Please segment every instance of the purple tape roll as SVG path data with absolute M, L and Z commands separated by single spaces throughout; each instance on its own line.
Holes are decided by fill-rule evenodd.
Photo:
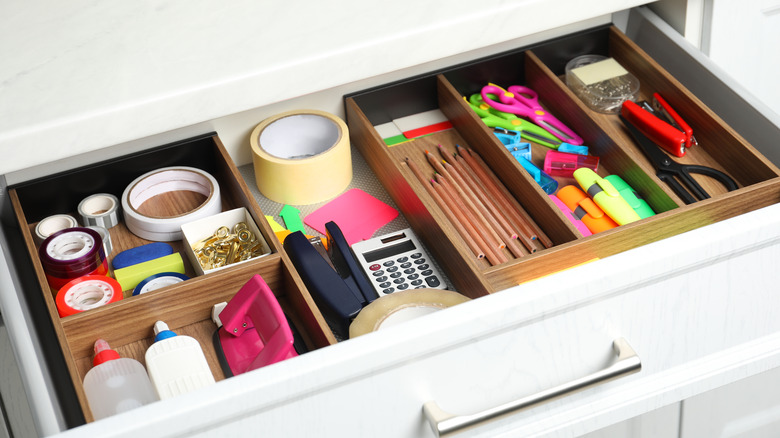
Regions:
M 76 278 L 97 270 L 105 261 L 105 254 L 103 249 L 102 240 L 98 232 L 89 228 L 79 227 L 73 227 L 54 233 L 45 239 L 39 249 L 39 254 L 44 270 L 49 277 L 60 279 Z

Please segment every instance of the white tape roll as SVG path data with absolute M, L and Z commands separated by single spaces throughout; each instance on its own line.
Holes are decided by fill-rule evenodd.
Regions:
M 413 289 L 382 296 L 361 310 L 349 327 L 349 337 L 352 338 L 385 328 L 468 301 L 469 298 L 456 292 L 446 290 L 426 288 L 427 289 Z
M 72 216 L 64 214 L 57 214 L 45 218 L 38 222 L 35 228 L 35 234 L 34 238 L 36 243 L 39 246 L 48 237 L 56 232 L 69 228 L 77 227 L 79 222 Z
M 343 120 L 329 113 L 316 110 L 300 110 L 282 113 L 264 120 L 255 128 L 250 137 L 256 183 L 259 190 L 268 199 L 282 204 L 305 205 L 320 202 L 334 197 L 343 191 L 349 184 L 352 178 L 352 168 L 348 129 Z
M 199 219 L 221 213 L 221 201 L 219 185 L 213 176 L 206 172 L 196 168 L 179 166 L 162 168 L 152 171 L 140 176 L 129 185 L 123 193 L 121 202 L 126 226 L 134 234 L 142 238 L 153 241 L 173 241 L 182 239 L 181 225 Z M 157 217 L 147 216 L 139 212 L 140 206 L 146 201 L 157 195 L 177 191 L 189 191 L 198 193 L 205 196 L 206 200 L 196 208 L 183 214 L 167 217 Z
M 78 206 L 78 212 L 85 226 L 97 226 L 109 229 L 118 224 L 119 220 L 119 202 L 115 195 L 105 193 L 97 193 L 89 196 L 81 201 Z

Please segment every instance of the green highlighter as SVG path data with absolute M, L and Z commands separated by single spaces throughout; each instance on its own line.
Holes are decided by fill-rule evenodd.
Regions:
M 608 181 L 618 190 L 621 195 L 642 219 L 655 215 L 655 213 L 644 199 L 618 175 L 609 175 L 604 178 Z

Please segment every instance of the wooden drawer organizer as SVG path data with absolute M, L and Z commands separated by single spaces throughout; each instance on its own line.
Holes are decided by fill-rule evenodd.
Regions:
M 405 215 L 410 224 L 422 237 L 459 291 L 474 298 L 598 258 L 602 258 L 639 246 L 738 215 L 780 201 L 780 171 L 615 27 L 607 26 L 572 35 L 524 50 L 518 50 L 393 84 L 364 91 L 346 98 L 346 111 L 353 145 L 358 148 Z M 592 154 L 600 157 L 599 175 L 618 174 L 644 197 L 658 215 L 583 238 L 462 99 L 477 92 L 490 81 L 503 86 L 525 85 L 538 92 L 542 105 L 583 137 Z M 654 92 L 660 92 L 692 127 L 699 143 L 678 162 L 703 164 L 725 171 L 737 181 L 739 189 L 730 193 L 706 177 L 696 177 L 713 198 L 686 206 L 656 175 L 651 165 L 623 126 L 617 115 L 604 115 L 590 110 L 565 85 L 564 68 L 567 61 L 582 54 L 599 54 L 613 57 L 641 82 L 641 99 L 646 100 Z M 429 175 L 433 173 L 424 156 L 424 150 L 430 150 L 435 156 L 438 143 L 451 152 L 457 143 L 477 152 L 553 243 L 552 247 L 516 258 L 504 248 L 509 261 L 494 266 L 475 258 L 452 224 L 419 182 L 404 160 L 408 157 Z M 373 127 L 406 116 L 439 107 L 454 125 L 453 129 L 389 147 L 385 145 Z M 533 160 L 540 168 L 546 148 L 533 144 Z M 576 182 L 559 178 L 559 187 Z
M 155 149 L 148 152 L 121 158 L 13 187 L 9 194 L 37 275 L 48 311 L 86 420 L 92 420 L 81 382 L 92 365 L 93 345 L 97 338 L 105 338 L 121 356 L 134 358 L 143 363 L 145 351 L 152 343 L 154 321 L 163 320 L 178 334 L 192 336 L 200 342 L 216 380 L 225 379 L 211 340 L 216 327 L 211 320 L 211 305 L 230 299 L 251 276 L 259 273 L 274 292 L 283 308 L 296 326 L 310 349 L 323 347 L 336 342 L 331 332 L 264 217 L 219 139 L 212 134 Z M 112 193 L 120 199 L 125 186 L 143 173 L 166 166 L 189 166 L 202 169 L 213 175 L 220 185 L 223 211 L 244 206 L 249 211 L 272 250 L 271 254 L 223 270 L 197 277 L 180 241 L 169 243 L 182 254 L 189 280 L 138 296 L 132 296 L 132 290 L 124 291 L 124 298 L 115 303 L 63 318 L 59 318 L 54 299 L 56 293 L 48 285 L 32 236 L 37 222 L 47 216 L 57 213 L 67 213 L 79 218 L 76 208 L 80 200 L 94 193 Z M 110 230 L 114 254 L 148 242 L 131 234 L 121 222 Z

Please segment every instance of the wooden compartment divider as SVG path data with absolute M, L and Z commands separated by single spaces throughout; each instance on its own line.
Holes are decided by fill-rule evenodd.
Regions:
M 780 202 L 780 171 L 615 27 L 606 27 L 543 44 L 524 51 L 520 50 L 432 73 L 429 78 L 420 78 L 358 93 L 346 99 L 347 115 L 353 143 L 362 153 L 417 232 L 423 236 L 459 291 L 472 297 L 500 290 L 572 266 L 612 255 L 759 208 Z M 599 175 L 618 174 L 640 193 L 658 214 L 646 219 L 583 238 L 471 109 L 463 98 L 479 91 L 489 81 L 504 86 L 527 85 L 539 94 L 541 104 L 581 135 L 592 154 L 601 157 Z M 590 52 L 593 48 L 613 57 L 641 81 L 641 99 L 647 99 L 654 92 L 660 92 L 691 125 L 700 144 L 678 162 L 702 164 L 723 170 L 737 180 L 740 189 L 730 193 L 706 177 L 697 178 L 711 195 L 710 199 L 686 205 L 655 175 L 655 171 L 616 115 L 601 114 L 591 110 L 564 84 L 563 67 L 568 59 Z M 435 147 L 439 142 L 447 149 L 456 143 L 476 151 L 555 245 L 493 266 L 482 260 L 476 260 L 461 236 L 403 161 L 403 156 L 414 156 L 415 164 L 426 165 L 421 151 Z M 453 124 L 454 129 L 387 147 L 372 126 L 432 107 L 438 107 Z M 419 91 L 421 87 L 435 87 L 435 102 Z M 535 165 L 546 149 L 534 144 Z M 404 98 L 414 100 L 416 95 L 425 102 L 397 104 Z M 594 42 L 580 45 L 576 39 L 584 37 Z M 581 46 L 588 52 L 578 54 L 575 49 Z
M 261 275 L 274 293 L 286 314 L 297 328 L 308 348 L 315 349 L 337 343 L 335 338 L 249 190 L 218 137 L 212 134 L 154 150 L 148 153 L 124 158 L 13 187 L 9 191 L 9 196 L 22 232 L 55 332 L 86 421 L 93 420 L 81 382 L 92 367 L 93 345 L 97 338 L 103 338 L 123 357 L 134 358 L 143 364 L 146 350 L 153 342 L 153 325 L 158 319 L 165 322 L 178 334 L 192 336 L 200 342 L 215 380 L 225 379 L 212 340 L 216 327 L 210 318 L 213 305 L 230 299 L 255 274 Z M 49 287 L 32 236 L 36 223 L 46 215 L 64 212 L 47 210 L 45 202 L 47 197 L 52 199 L 48 208 L 74 208 L 83 194 L 68 192 L 68 185 L 80 185 L 82 181 L 95 181 L 88 193 L 113 192 L 119 199 L 123 188 L 131 180 L 150 170 L 173 165 L 185 165 L 202 168 L 213 175 L 219 184 L 223 211 L 241 207 L 246 208 L 271 249 L 270 254 L 197 277 L 180 241 L 168 242 L 182 255 L 189 280 L 133 297 L 132 290 L 124 291 L 124 298 L 117 302 L 62 318 L 58 314 L 54 300 L 57 292 Z M 144 204 L 148 214 L 170 213 L 170 207 L 193 208 L 203 200 L 185 193 L 181 198 L 166 194 L 151 199 Z M 113 254 L 149 242 L 134 235 L 121 223 L 109 230 L 113 246 Z M 77 211 L 65 211 L 77 217 Z M 182 205 L 170 205 L 171 200 Z

